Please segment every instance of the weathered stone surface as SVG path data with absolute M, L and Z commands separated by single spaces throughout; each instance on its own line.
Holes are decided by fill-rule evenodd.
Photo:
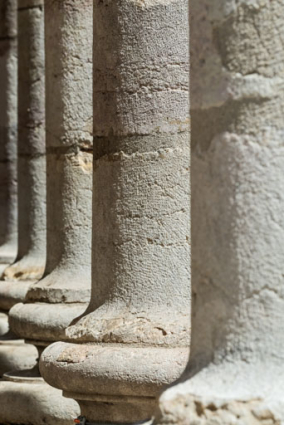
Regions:
M 151 418 L 156 396 L 164 385 L 176 379 L 184 369 L 188 356 L 190 312 L 190 248 L 189 153 L 188 38 L 187 1 L 138 2 L 126 0 L 116 2 L 94 1 L 94 158 L 92 276 L 92 297 L 86 313 L 67 328 L 64 339 L 69 339 L 73 344 L 56 343 L 45 350 L 41 359 L 41 370 L 45 379 L 54 386 L 64 389 L 64 395 L 78 399 L 82 413 L 90 421 L 127 423 Z
M 91 153 L 82 151 L 77 147 L 62 154 L 58 153 L 56 148 L 55 153 L 49 153 L 47 165 L 48 177 L 48 185 L 47 202 L 52 205 L 48 207 L 47 230 L 47 248 L 48 252 L 46 269 L 44 278 L 31 287 L 27 297 L 27 302 L 68 303 L 83 302 L 87 303 L 90 297 L 91 265 L 91 212 L 92 160 Z M 58 200 L 55 204 L 54 199 Z
M 100 344 L 76 345 L 59 342 L 48 347 L 43 354 L 44 361 L 41 362 L 41 371 L 45 374 L 49 374 L 51 383 L 69 393 L 81 393 L 95 399 L 100 395 L 119 396 L 155 397 L 157 393 L 165 384 L 178 378 L 184 370 L 184 365 L 188 358 L 188 350 L 184 348 L 144 347 L 130 347 L 126 345 L 113 345 L 111 349 L 107 344 Z M 88 384 L 81 379 L 84 372 L 88 378 Z M 96 393 L 99 387 L 100 393 Z
M 92 29 L 92 13 L 80 10 L 70 16 L 62 11 L 62 6 L 70 7 L 70 2 L 57 2 L 45 2 L 46 23 L 47 92 L 50 95 L 51 89 L 56 84 L 56 96 L 47 97 L 47 142 L 47 262 L 43 279 L 31 286 L 23 303 L 16 304 L 10 311 L 10 324 L 15 333 L 34 343 L 41 351 L 43 346 L 62 337 L 65 329 L 75 317 L 83 313 L 90 294 L 90 265 L 91 261 L 90 244 L 91 212 L 85 214 L 91 201 L 92 156 L 84 144 L 92 139 L 87 129 L 77 132 L 82 123 L 81 118 L 92 122 L 91 97 L 92 72 L 88 77 L 87 70 L 91 72 L 91 57 L 92 45 L 89 40 Z M 48 424 L 70 425 L 79 413 L 79 405 L 74 401 L 62 397 L 62 392 L 50 387 L 31 369 L 4 377 L 10 382 L 0 382 L 0 404 L 6 404 L 0 416 L 0 422 L 31 425 Z M 43 11 L 42 2 L 22 0 L 19 4 L 19 15 L 24 14 L 32 19 L 32 29 L 36 29 L 39 16 L 43 30 Z M 26 95 L 35 100 L 33 112 L 40 126 L 41 112 L 37 86 L 38 80 L 35 75 L 34 85 Z M 43 143 L 43 153 L 37 151 L 40 133 L 36 133 L 37 126 L 31 126 L 34 130 L 31 147 L 35 160 L 41 159 L 46 150 Z M 90 100 L 82 106 L 83 113 L 82 117 L 76 104 L 76 111 L 71 111 L 83 90 Z M 68 31 L 64 31 L 64 26 L 75 30 L 73 44 L 68 36 Z M 83 39 L 87 48 L 73 52 L 74 45 L 82 47 Z M 32 46 L 36 51 L 39 46 L 39 40 L 32 39 Z M 75 89 L 77 84 L 77 93 L 72 102 L 67 101 Z M 54 71 L 53 66 L 59 66 L 61 78 Z M 53 143 L 53 134 L 59 137 L 60 143 Z M 41 172 L 45 173 L 45 167 L 42 171 L 35 168 L 35 177 Z M 28 124 L 23 131 L 29 133 L 30 128 Z M 65 139 L 70 142 L 66 149 L 64 145 Z M 74 72 L 74 81 L 69 75 Z M 70 22 L 63 19 L 70 17 Z M 29 153 L 24 151 L 25 158 Z M 33 64 L 37 64 L 36 57 Z M 59 103 L 54 102 L 59 98 Z
M 24 281 L 14 282 L 10 282 L 0 281 L 0 309 L 8 311 L 16 304 L 24 301 L 27 292 L 32 282 L 33 281 L 22 282 Z
M 276 424 L 284 422 L 283 371 L 284 342 L 283 333 L 283 270 L 284 204 L 283 137 L 284 131 L 282 113 L 284 103 L 283 78 L 284 57 L 282 43 L 284 32 L 281 2 L 264 0 L 248 1 L 223 1 L 193 0 L 191 4 L 192 94 L 192 258 L 193 302 L 191 354 L 187 372 L 183 378 L 186 382 L 170 389 L 161 397 L 156 423 L 191 424 Z
M 7 333 L 9 329 L 8 316 L 5 312 L 0 312 L 0 337 L 1 337 Z
M 16 262 L 5 269 L 2 279 L 9 281 L 31 281 L 39 279 L 43 274 L 45 265 L 46 237 L 46 217 L 45 213 L 46 203 L 45 199 L 46 195 L 45 122 L 44 85 L 44 50 L 43 27 L 43 11 L 42 6 L 22 9 L 19 2 L 18 19 L 18 31 L 19 35 L 18 50 L 19 71 L 18 76 L 18 174 L 19 178 L 18 199 L 19 214 L 18 219 L 18 252 Z
M 39 340 L 43 340 L 46 342 L 53 342 L 56 340 L 62 340 L 67 339 L 65 335 L 65 330 L 73 320 L 75 318 L 83 314 L 87 306 L 83 303 L 58 304 L 40 303 L 27 304 L 19 303 L 9 311 L 9 317 L 10 325 L 14 332 L 26 339 Z
M 92 60 L 92 1 L 78 6 L 78 2 L 46 0 L 45 7 L 46 86 L 47 90 L 46 108 L 47 198 L 47 261 L 43 278 L 29 287 L 24 303 L 16 304 L 10 311 L 10 324 L 13 331 L 41 348 L 58 339 L 64 338 L 64 329 L 78 316 L 83 314 L 90 296 L 91 270 L 91 231 L 92 141 Z M 75 401 L 62 397 L 62 392 L 50 387 L 38 376 L 34 382 L 22 380 L 19 373 L 15 373 L 12 382 L 1 382 L 0 387 L 0 400 L 6 401 L 8 406 L 5 410 L 4 422 L 19 423 L 30 425 L 49 424 L 70 425 L 79 414 L 79 406 Z M 32 371 L 27 371 L 27 377 L 31 376 Z M 34 6 L 28 10 L 41 9 Z
M 215 397 L 203 399 L 195 396 L 187 395 L 177 395 L 168 401 L 163 401 L 161 411 L 157 413 L 156 419 L 154 423 L 164 424 L 201 425 L 279 425 L 282 423 L 273 411 L 273 409 L 262 400 L 257 399 L 245 400 L 233 400 L 219 399 Z
M 0 35 L 0 39 L 3 40 L 8 38 L 11 39 L 16 38 L 17 34 L 17 21 L 16 17 L 17 3 L 15 0 L 1 0 L 0 7 L 0 18 L 1 22 Z M 17 108 L 17 104 L 14 104 L 14 108 L 13 109 Z
M 27 338 L 51 342 L 62 338 L 64 328 L 71 323 L 73 319 L 84 312 L 90 297 L 91 267 L 91 226 L 92 170 L 92 41 L 92 1 L 84 2 L 78 6 L 73 1 L 50 1 L 45 2 L 45 27 L 47 107 L 46 115 L 47 135 L 47 260 L 44 278 L 31 286 L 28 292 L 25 304 L 13 309 L 11 323 L 14 330 Z
M 19 63 L 18 70 L 18 87 L 14 80 L 15 97 L 18 89 L 18 142 L 17 146 L 18 158 L 18 174 L 19 178 L 18 191 L 18 252 L 16 262 L 4 269 L 0 283 L 0 308 L 7 311 L 18 302 L 24 301 L 26 294 L 31 283 L 43 275 L 45 264 L 46 239 L 45 206 L 46 181 L 45 160 L 45 125 L 44 88 L 44 51 L 43 28 L 43 11 L 42 6 L 22 9 L 19 1 L 19 9 L 9 10 L 7 24 L 11 23 L 13 11 L 14 20 L 18 22 L 18 54 L 14 54 Z M 34 366 L 37 356 L 35 347 L 28 345 L 10 332 L 3 335 L 0 342 L 1 375 L 5 372 Z M 10 30 L 14 35 L 14 29 Z
M 0 104 L 1 114 L 6 111 L 7 138 L 1 146 L 8 155 L 3 165 L 10 167 L 8 177 L 3 182 L 10 192 L 10 184 L 15 185 L 16 165 L 16 154 L 18 150 L 18 171 L 19 181 L 18 204 L 19 211 L 18 220 L 18 250 L 17 259 L 15 263 L 1 271 L 2 279 L 7 281 L 0 281 L 0 309 L 7 311 L 16 303 L 24 300 L 30 283 L 43 274 L 45 259 L 45 165 L 44 152 L 45 146 L 44 123 L 44 89 L 43 46 L 43 9 L 23 10 L 16 11 L 17 2 L 1 2 L 1 17 L 6 20 L 0 31 L 6 31 L 0 39 L 0 43 L 8 43 L 3 51 L 7 67 L 4 82 L 7 96 L 1 96 L 1 102 L 7 101 L 7 106 Z M 10 370 L 30 367 L 34 366 L 37 356 L 35 347 L 25 344 L 23 340 L 19 339 L 7 329 L 7 324 L 4 320 L 0 344 L 0 375 Z M 7 212 L 16 205 L 11 197 L 6 200 L 1 198 L 0 203 L 8 208 Z M 19 36 L 18 51 L 16 42 L 17 28 Z M 17 82 L 17 58 L 20 64 L 18 68 L 18 85 Z M 16 137 L 18 129 L 18 143 L 16 147 Z M 1 226 L 4 218 L 0 216 Z M 19 126 L 17 126 L 17 114 Z
M 44 382 L 42 378 L 37 377 L 27 372 L 19 372 L 5 375 L 4 380 L 0 384 L 0 399 L 1 409 L 0 416 L 1 424 L 20 424 L 18 423 L 33 425 L 54 425 L 55 422 L 60 425 L 73 425 L 73 420 L 79 413 L 78 405 L 75 401 L 62 398 L 61 392 L 51 387 Z
M 17 33 L 16 10 L 16 0 L 0 0 L 0 89 L 1 93 L 0 100 L 0 264 L 5 264 L 14 261 L 17 251 Z
M 7 267 L 9 264 L 0 264 L 0 280 L 1 278 L 1 277 L 4 271 Z
M 152 417 L 155 406 L 155 398 L 158 392 L 167 384 L 176 380 L 182 373 L 188 358 L 188 348 L 140 347 L 132 347 L 121 344 L 115 344 L 110 347 L 106 344 L 90 344 L 86 345 L 57 343 L 48 347 L 42 355 L 41 368 L 41 373 L 49 378 L 49 383 L 58 388 L 63 389 L 63 396 L 76 399 L 79 403 L 83 414 L 91 420 L 124 423 L 134 422 L 139 417 L 141 421 Z M 82 380 L 82 376 L 88 377 Z
M 12 335 L 8 334 L 7 336 L 0 336 L 0 376 L 9 371 L 30 368 L 34 366 L 36 362 L 37 356 L 37 350 L 33 346 L 29 344 L 25 344 L 24 340 L 18 339 L 14 336 L 15 339 L 12 338 Z M 0 383 L 0 389 L 1 387 L 1 381 Z M 1 413 L 0 415 L 0 421 L 1 419 Z

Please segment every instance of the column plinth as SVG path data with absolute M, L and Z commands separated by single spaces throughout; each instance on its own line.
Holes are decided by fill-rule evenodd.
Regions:
M 190 313 L 190 219 L 189 144 L 188 41 L 187 1 L 137 3 L 132 1 L 95 1 L 94 5 L 94 147 L 92 277 L 92 291 L 91 300 L 86 313 L 67 328 L 64 337 L 69 343 L 59 342 L 49 346 L 42 355 L 39 369 L 48 383 L 63 390 L 65 396 L 74 398 L 80 405 L 81 413 L 89 422 L 128 423 L 149 419 L 153 412 L 156 397 L 163 387 L 178 378 L 186 366 L 188 356 Z
M 278 13 L 280 5 L 269 1 L 243 2 L 233 5 L 228 0 L 218 5 L 206 0 L 191 2 L 192 84 L 192 282 L 193 290 L 191 351 L 189 364 L 182 383 L 166 391 L 161 397 L 155 423 L 160 424 L 244 424 L 280 424 L 284 421 L 283 372 L 284 340 L 283 335 L 283 250 L 284 224 L 282 212 L 284 208 L 283 131 L 282 107 L 284 100 L 284 91 L 281 83 L 284 60 L 281 45 L 283 16 Z M 275 27 L 281 28 L 279 34 L 274 32 Z
M 165 385 L 176 380 L 182 373 L 188 358 L 188 348 L 142 347 L 130 346 L 126 344 L 85 344 L 57 343 L 50 346 L 44 351 L 41 366 L 41 373 L 48 378 L 51 385 L 63 389 L 63 396 L 75 399 L 80 404 L 81 414 L 87 417 L 89 421 L 103 421 L 123 423 L 131 423 L 136 421 L 149 419 L 153 413 L 157 395 Z
M 9 317 L 10 325 L 14 332 L 24 338 L 30 340 L 37 340 L 45 342 L 47 344 L 59 340 L 66 339 L 65 334 L 65 330 L 75 318 L 83 314 L 86 309 L 86 304 L 82 303 L 60 304 L 43 303 L 37 302 L 38 303 L 26 304 L 20 303 L 16 305 L 10 310 Z
M 11 332 L 7 333 L 0 338 L 0 376 L 2 377 L 7 371 L 11 371 L 15 370 L 32 368 L 36 364 L 37 354 L 36 348 L 29 344 L 28 344 L 22 339 L 16 338 L 18 337 Z M 1 389 L 1 383 L 0 386 Z
M 78 408 L 76 404 L 73 400 L 64 399 L 62 403 L 62 392 L 47 385 L 42 378 L 27 371 L 13 373 L 6 373 L 0 386 L 1 414 L 1 423 L 14 424 L 20 423 L 24 424 L 43 425 L 53 425 L 55 420 L 61 425 L 72 425 L 74 416 L 78 415 Z M 13 409 L 11 409 L 11 400 L 13 400 Z

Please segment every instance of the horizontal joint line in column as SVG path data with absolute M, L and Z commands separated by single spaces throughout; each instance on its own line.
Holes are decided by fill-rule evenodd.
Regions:
M 44 153 L 20 153 L 17 155 L 21 158 L 27 158 L 34 159 L 42 157 L 45 157 L 46 155 L 45 151 Z
M 96 135 L 96 134 L 93 136 L 94 140 L 97 139 L 113 139 L 117 138 L 121 139 L 131 137 L 131 138 L 138 137 L 140 138 L 145 137 L 166 136 L 174 135 L 178 134 L 189 133 L 190 131 L 189 122 L 183 122 L 179 124 L 182 124 L 188 127 L 179 129 L 175 128 L 174 130 L 171 129 L 167 131 L 160 131 L 144 132 L 146 133 L 140 132 L 135 132 L 121 133 L 117 132 L 116 134 L 110 134 Z
M 93 148 L 82 147 L 78 146 L 70 145 L 72 146 L 61 146 L 47 147 L 46 152 L 48 154 L 55 154 L 53 155 L 60 154 L 62 155 L 67 154 L 77 154 L 80 152 L 84 152 L 92 154 L 93 152 Z
M 29 10 L 32 9 L 38 9 L 38 8 L 42 10 L 43 10 L 43 4 L 39 5 L 36 5 L 23 7 L 18 8 L 18 12 L 23 11 Z
M 10 36 L 0 37 L 0 42 L 2 41 L 6 41 L 13 40 L 17 39 L 17 35 L 13 36 Z
M 179 344 L 174 342 L 169 344 L 161 343 L 163 344 L 156 344 L 152 342 L 124 342 L 126 343 L 120 342 L 110 342 L 110 343 L 91 340 L 91 339 L 87 340 L 83 340 L 78 338 L 69 338 L 62 342 L 70 344 L 83 345 L 89 345 L 91 349 L 93 347 L 115 348 L 121 348 L 126 349 L 130 348 L 150 350 L 155 350 L 160 349 L 169 351 L 178 350 L 189 350 L 189 344 L 183 343 L 185 344 Z M 63 360 L 56 360 L 59 362 L 66 362 Z

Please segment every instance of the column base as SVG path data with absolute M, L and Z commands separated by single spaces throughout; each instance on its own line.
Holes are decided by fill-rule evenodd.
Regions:
M 24 301 L 31 284 L 35 283 L 37 281 L 32 281 L 0 281 L 0 309 L 8 311 L 16 304 Z
M 281 365 L 275 366 L 268 362 L 263 364 L 239 362 L 237 365 L 232 363 L 222 366 L 213 365 L 204 369 L 190 379 L 165 391 L 159 401 L 159 407 L 156 411 L 154 425 L 160 425 L 235 425 L 280 425 L 284 423 L 284 397 L 283 393 L 284 383 L 284 371 Z
M 4 336 L 8 331 L 9 330 L 8 315 L 7 313 L 3 312 L 0 311 L 0 337 Z
M 28 304 L 18 303 L 9 311 L 9 318 L 11 329 L 17 334 L 28 340 L 44 341 L 48 344 L 58 340 L 66 340 L 65 330 L 75 318 L 83 314 L 87 307 L 87 304 L 79 303 L 62 304 L 42 303 L 34 303 Z
M 38 355 L 36 348 L 34 346 L 27 344 L 21 339 L 13 339 L 12 333 L 11 335 L 10 333 L 5 336 L 0 338 L 0 376 L 9 371 L 22 369 L 31 368 L 35 365 Z
M 1 257 L 0 259 L 0 279 L 1 279 L 4 272 L 6 268 L 7 266 L 8 268 L 9 262 L 8 264 L 4 262 L 1 262 Z
M 85 274 L 79 273 L 71 269 L 56 268 L 52 272 L 36 282 L 36 284 L 31 287 L 27 295 L 27 303 L 32 303 L 37 302 L 54 304 L 75 303 L 89 303 L 91 290 L 90 285 L 90 278 L 87 271 Z
M 131 424 L 136 423 L 139 417 L 139 422 L 148 420 L 152 417 L 155 410 L 156 402 L 156 398 L 152 397 L 139 397 L 123 396 L 119 397 L 103 395 L 103 396 L 98 394 L 91 397 L 85 394 L 63 392 L 63 396 L 66 397 L 76 399 L 81 409 L 81 415 L 87 419 L 87 422 L 94 423 L 100 423 Z
M 34 374 L 34 370 L 25 370 L 17 372 L 5 374 L 4 380 L 0 382 L 0 423 L 4 425 L 8 424 L 37 425 L 74 425 L 74 419 L 81 413 L 78 405 L 75 401 L 64 398 L 61 391 L 55 389 L 46 384 L 42 378 Z
M 123 423 L 132 423 L 150 419 L 154 412 L 156 398 L 165 385 L 172 383 L 182 374 L 187 363 L 189 351 L 187 347 L 175 348 L 154 347 L 148 346 L 144 347 L 124 344 L 75 344 L 59 342 L 51 345 L 43 352 L 40 362 L 40 371 L 45 380 L 53 386 L 62 389 L 64 395 L 76 399 L 81 407 L 82 415 L 86 417 L 88 422 Z
M 6 267 L 7 267 L 15 261 L 16 254 L 15 249 L 14 247 L 10 248 L 9 247 L 1 246 L 0 261 L 0 275 L 2 274 Z
M 42 277 L 45 268 L 44 263 L 40 259 L 36 259 L 31 256 L 26 256 L 15 262 L 9 265 L 5 270 L 2 277 L 6 281 L 16 281 L 14 282 L 21 281 L 38 281 Z

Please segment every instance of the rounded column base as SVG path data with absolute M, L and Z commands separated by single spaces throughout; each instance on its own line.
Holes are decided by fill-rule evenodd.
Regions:
M 82 410 L 81 414 L 90 422 L 131 423 L 150 419 L 154 413 L 156 397 L 166 385 L 175 381 L 183 372 L 188 360 L 189 348 L 171 348 L 146 346 L 142 347 L 123 344 L 77 344 L 58 342 L 49 346 L 42 354 L 40 362 L 40 371 L 45 380 L 54 387 L 62 389 L 65 396 L 71 397 L 77 400 Z
M 9 315 L 4 312 L 1 312 L 0 310 L 0 337 L 4 336 L 7 333 L 9 329 L 8 316 Z
M 77 394 L 63 392 L 63 396 L 76 399 L 81 409 L 81 416 L 84 416 L 87 420 L 87 422 L 94 423 L 104 423 L 129 424 L 137 422 L 137 420 L 141 421 L 148 420 L 152 417 L 155 410 L 156 400 L 154 397 L 131 397 L 129 396 L 121 397 L 94 395 L 93 397 L 89 397 L 85 394 Z
M 31 368 L 35 365 L 38 355 L 37 351 L 35 347 L 29 344 L 25 344 L 24 340 L 20 339 L 8 339 L 8 337 L 2 337 L 0 340 L 0 376 L 9 371 L 22 369 Z
M 0 261 L 0 275 L 3 273 L 6 268 L 7 267 L 15 261 L 16 254 L 14 246 L 9 248 L 10 247 L 1 246 Z
M 25 304 L 19 303 L 12 308 L 9 313 L 9 318 L 11 329 L 16 333 L 29 340 L 44 341 L 48 344 L 58 340 L 66 340 L 65 330 L 75 318 L 83 314 L 87 307 L 87 304 L 80 303 L 68 304 L 36 303 L 27 303 Z
M 0 281 L 0 309 L 8 311 L 16 304 L 24 301 L 31 284 L 32 284 L 36 281 Z
M 5 374 L 4 380 L 0 382 L 0 404 L 1 406 L 0 419 L 1 424 L 45 425 L 74 425 L 74 419 L 81 413 L 78 405 L 75 401 L 64 398 L 61 391 L 53 388 L 46 384 L 43 379 L 37 376 L 33 376 L 33 371 L 20 371 L 13 373 Z
M 0 260 L 0 280 L 6 268 L 7 266 L 8 268 L 9 262 L 8 264 L 2 261 L 1 262 L 1 257 Z

